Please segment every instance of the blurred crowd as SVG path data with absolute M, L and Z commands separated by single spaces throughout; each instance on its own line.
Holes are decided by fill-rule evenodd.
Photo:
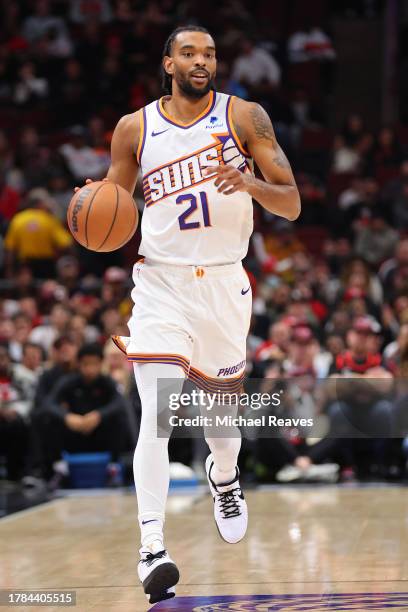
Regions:
M 138 236 L 122 251 L 98 256 L 74 244 L 66 227 L 66 211 L 75 185 L 105 176 L 108 167 L 110 138 L 117 119 L 162 95 L 158 70 L 164 41 L 173 27 L 185 22 L 205 24 L 215 36 L 219 58 L 217 89 L 263 103 L 272 118 L 279 141 L 291 160 L 302 197 L 302 216 L 293 225 L 255 206 L 255 230 L 245 262 L 255 300 L 248 344 L 247 377 L 264 380 L 267 389 L 283 380 L 295 382 L 286 411 L 291 414 L 317 414 L 327 421 L 318 439 L 309 440 L 306 432 L 290 429 L 277 438 L 245 442 L 242 468 L 255 479 L 299 480 L 368 477 L 405 477 L 404 408 L 408 392 L 403 382 L 408 363 L 408 153 L 405 132 L 385 125 L 372 132 L 357 111 L 334 129 L 328 121 L 338 58 L 329 27 L 332 9 L 346 18 L 376 16 L 382 3 L 292 2 L 290 15 L 282 2 L 232 0 L 222 3 L 110 0 L 37 0 L 15 3 L 1 1 L 0 58 L 0 317 L 0 473 L 12 479 L 35 477 L 51 479 L 62 450 L 110 450 L 113 462 L 133 449 L 137 436 L 140 405 L 129 365 L 110 339 L 111 334 L 127 334 L 126 322 L 130 314 L 131 269 L 137 254 Z M 332 396 L 322 391 L 321 382 L 334 375 L 354 382 Z M 195 464 L 196 448 L 174 443 L 173 457 Z M 351 433 L 365 431 L 367 421 L 378 425 L 363 439 L 352 439 Z M 139 184 L 135 195 L 142 211 L 143 201 Z M 380 381 L 367 390 L 366 380 Z M 366 384 L 361 392 L 355 381 Z

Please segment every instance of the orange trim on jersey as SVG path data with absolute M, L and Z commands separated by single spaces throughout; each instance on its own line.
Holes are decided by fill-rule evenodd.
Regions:
M 195 123 L 201 119 L 208 113 L 212 106 L 214 99 L 214 91 L 211 89 L 210 94 L 209 101 L 205 109 L 196 117 L 191 121 L 187 123 L 183 123 L 175 119 L 165 111 L 163 104 L 163 97 L 159 99 L 159 104 L 160 110 L 164 117 L 173 123 L 182 127 L 187 127 L 191 126 Z
M 145 132 L 146 130 L 144 114 L 144 109 L 142 109 L 139 116 L 140 116 L 140 132 L 139 141 L 136 153 L 136 159 L 139 165 L 140 165 L 140 156 L 143 144 L 144 144 L 145 138 Z
M 232 117 L 232 109 L 233 103 L 236 98 L 236 96 L 231 96 L 230 101 L 231 99 L 228 109 L 228 120 L 231 131 L 238 147 L 241 153 L 246 157 L 250 157 L 250 153 L 244 148 L 241 142 L 235 129 Z

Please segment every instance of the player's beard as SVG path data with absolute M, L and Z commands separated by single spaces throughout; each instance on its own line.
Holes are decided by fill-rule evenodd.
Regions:
M 181 92 L 188 98 L 196 100 L 206 96 L 213 87 L 214 83 L 213 79 L 210 74 L 207 82 L 205 86 L 198 88 L 194 86 L 186 75 L 176 72 L 174 77 Z

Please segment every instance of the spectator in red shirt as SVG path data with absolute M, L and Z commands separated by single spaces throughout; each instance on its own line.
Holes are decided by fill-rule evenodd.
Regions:
M 331 374 L 336 373 L 341 374 L 346 376 L 356 374 L 365 375 L 375 368 L 378 373 L 385 370 L 382 366 L 382 358 L 380 353 L 373 353 L 369 351 L 369 347 L 372 335 L 381 332 L 380 324 L 369 316 L 357 318 L 347 336 L 347 341 L 348 349 L 338 355 L 330 370 Z
M 20 201 L 20 194 L 11 187 L 6 184 L 5 179 L 4 173 L 0 170 L 0 226 L 4 224 L 9 222 L 16 213 L 18 209 Z

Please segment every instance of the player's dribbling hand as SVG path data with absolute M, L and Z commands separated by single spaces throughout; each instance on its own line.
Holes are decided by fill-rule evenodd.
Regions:
M 219 193 L 224 193 L 225 195 L 229 195 L 238 191 L 248 191 L 252 176 L 252 175 L 242 172 L 233 166 L 224 163 L 223 165 L 207 167 L 203 172 L 204 176 L 214 175 L 215 178 L 214 183 Z
M 87 185 L 93 182 L 94 182 L 94 180 L 89 178 L 88 177 L 85 181 L 85 185 Z M 81 189 L 83 187 L 79 187 L 77 186 L 73 188 L 75 193 Z M 105 182 L 107 182 L 110 180 L 106 177 L 103 179 L 101 179 Z

